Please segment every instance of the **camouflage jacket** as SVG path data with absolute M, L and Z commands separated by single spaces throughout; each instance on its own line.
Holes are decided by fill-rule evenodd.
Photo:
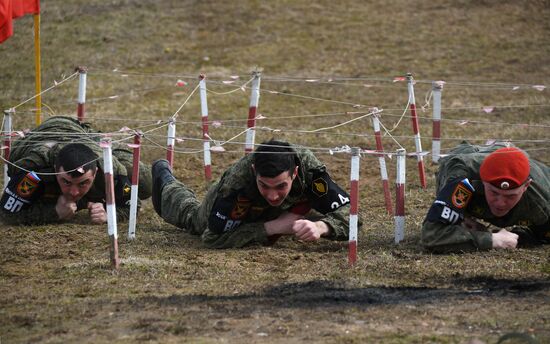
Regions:
M 9 160 L 15 165 L 10 165 L 8 171 L 10 181 L 0 200 L 0 219 L 7 224 L 42 224 L 60 222 L 55 209 L 58 197 L 62 194 L 60 188 L 54 175 L 40 174 L 44 173 L 54 173 L 54 163 L 58 152 L 66 144 L 72 142 L 79 142 L 87 144 L 99 157 L 96 177 L 90 190 L 77 204 L 78 210 L 86 209 L 88 202 L 100 202 L 105 204 L 105 181 L 103 171 L 103 153 L 98 143 L 102 135 L 93 131 L 89 126 L 69 117 L 52 117 L 31 132 L 13 142 Z M 113 176 L 115 184 L 115 196 L 117 211 L 117 218 L 124 220 L 128 218 L 131 185 L 127 170 L 131 170 L 133 153 L 119 145 L 113 145 Z M 148 198 L 151 192 L 150 171 L 140 176 L 140 185 L 142 176 L 145 181 L 143 190 L 139 190 L 140 198 Z M 33 172 L 32 174 L 18 168 L 18 166 Z
M 308 216 L 312 221 L 324 221 L 330 228 L 330 235 L 326 238 L 334 240 L 347 240 L 349 228 L 349 195 L 333 182 L 326 170 L 325 166 L 308 150 L 294 146 L 297 152 L 298 175 L 294 180 L 289 195 L 279 207 L 271 207 L 258 190 L 252 166 L 252 154 L 244 157 L 226 171 L 213 191 L 208 193 L 212 199 L 205 199 L 209 208 L 208 228 L 202 235 L 203 240 L 208 246 L 217 248 L 230 247 L 240 247 L 255 242 L 268 245 L 271 238 L 267 238 L 264 227 L 265 222 L 276 219 L 285 211 L 291 211 L 296 213 L 305 214 L 311 209 L 313 214 L 317 213 L 317 216 Z
M 467 143 L 463 143 L 451 151 L 450 155 L 440 160 L 440 166 L 437 178 L 437 197 L 431 207 L 423 224 L 422 231 L 422 244 L 427 248 L 436 252 L 454 252 L 492 249 L 492 236 L 490 231 L 467 229 L 463 224 L 464 218 L 480 219 L 501 228 L 514 226 L 511 231 L 519 235 L 518 247 L 547 243 L 550 238 L 550 169 L 540 162 L 530 159 L 530 176 L 532 182 L 517 205 L 507 214 L 503 217 L 497 217 L 492 214 L 486 201 L 483 184 L 479 175 L 480 164 L 489 153 L 504 146 L 500 144 L 489 146 L 474 146 Z

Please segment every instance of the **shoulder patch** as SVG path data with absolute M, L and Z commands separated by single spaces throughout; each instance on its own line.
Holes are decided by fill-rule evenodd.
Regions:
M 461 182 L 456 185 L 456 186 L 452 194 L 451 200 L 454 207 L 461 209 L 467 206 L 472 197 L 473 192 L 465 185 Z
M 25 176 L 17 185 L 16 190 L 17 195 L 23 198 L 28 199 L 32 196 L 37 189 L 40 181 L 40 178 L 33 172 L 28 172 Z
M 474 187 L 470 184 L 469 179 L 465 178 L 461 180 L 457 179 L 452 181 L 447 184 L 439 191 L 436 199 L 428 211 L 427 220 L 433 222 L 440 222 L 448 224 L 457 224 L 463 221 L 466 208 L 472 199 L 475 191 Z
M 309 201 L 311 207 L 321 213 L 326 214 L 334 211 L 350 202 L 350 196 L 333 181 L 326 171 L 322 171 L 315 174 L 312 178 L 311 185 L 306 187 L 307 192 L 306 196 Z
M 252 203 L 251 202 L 248 198 L 240 196 L 238 196 L 237 201 L 230 214 L 231 219 L 235 220 L 244 218 L 247 214 L 249 209 L 250 209 Z
M 312 182 L 312 192 L 319 197 L 321 197 L 327 194 L 328 190 L 328 186 L 327 181 L 326 181 L 321 177 L 316 179 Z

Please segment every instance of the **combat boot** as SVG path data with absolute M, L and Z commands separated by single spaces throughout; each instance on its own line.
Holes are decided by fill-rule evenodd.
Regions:
M 167 160 L 161 159 L 153 162 L 151 171 L 152 173 L 153 184 L 152 187 L 152 202 L 155 210 L 157 214 L 161 215 L 162 191 L 164 186 L 176 180 L 174 176 L 172 175 L 172 171 Z

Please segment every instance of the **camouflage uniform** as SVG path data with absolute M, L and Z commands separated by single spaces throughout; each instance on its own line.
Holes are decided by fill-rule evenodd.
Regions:
M 193 234 L 201 236 L 202 240 L 208 247 L 215 248 L 241 247 L 256 243 L 268 245 L 274 242 L 275 238 L 268 237 L 264 226 L 265 222 L 276 219 L 286 210 L 305 215 L 310 209 L 316 210 L 316 216 L 308 218 L 315 221 L 321 220 L 329 226 L 330 232 L 328 239 L 339 240 L 347 240 L 349 223 L 349 196 L 329 176 L 324 165 L 308 150 L 294 147 L 297 151 L 299 171 L 293 182 L 290 193 L 279 207 L 271 207 L 258 190 L 255 176 L 252 169 L 252 155 L 245 156 L 227 170 L 218 182 L 211 186 L 202 203 L 197 200 L 194 192 L 177 180 L 163 186 L 161 200 L 161 215 L 164 220 Z
M 518 246 L 522 247 L 546 243 L 550 242 L 550 168 L 537 161 L 530 159 L 530 173 L 531 183 L 519 202 L 512 210 L 503 217 L 496 217 L 491 212 L 485 198 L 484 187 L 479 175 L 480 164 L 489 153 L 506 146 L 502 144 L 496 144 L 489 146 L 474 146 L 464 142 L 451 151 L 450 155 L 440 160 L 440 166 L 437 178 L 437 197 L 430 209 L 422 226 L 422 244 L 427 248 L 436 252 L 454 252 L 492 249 L 492 236 L 490 231 L 467 229 L 462 223 L 467 216 L 476 219 L 480 219 L 500 228 L 514 226 L 511 231 L 519 235 Z
M 64 145 L 73 142 L 86 143 L 98 156 L 98 170 L 93 185 L 89 191 L 77 204 L 77 210 L 86 209 L 88 202 L 102 202 L 105 206 L 105 181 L 103 171 L 103 153 L 98 143 L 102 135 L 92 130 L 89 125 L 68 117 L 51 117 L 24 137 L 14 141 L 10 155 L 10 161 L 15 165 L 9 165 L 8 173 L 10 177 L 10 181 L 0 201 L 0 219 L 6 224 L 46 224 L 60 221 L 55 209 L 58 197 L 62 194 L 60 188 L 54 175 L 40 175 L 40 173 L 55 173 L 54 164 L 57 154 Z M 115 184 L 115 199 L 117 211 L 117 219 L 128 220 L 133 160 L 133 153 L 119 144 L 113 144 L 113 176 Z M 151 196 L 152 181 L 150 167 L 140 162 L 139 198 L 144 199 Z M 38 173 L 39 182 L 35 183 L 34 178 L 29 174 L 16 166 Z M 21 188 L 26 183 L 27 191 Z

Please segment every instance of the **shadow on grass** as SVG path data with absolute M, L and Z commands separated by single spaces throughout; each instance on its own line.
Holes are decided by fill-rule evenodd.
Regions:
M 138 303 L 155 304 L 163 306 L 205 304 L 212 306 L 216 304 L 231 305 L 238 308 L 309 308 L 325 308 L 345 306 L 362 307 L 385 305 L 446 302 L 463 299 L 473 296 L 481 296 L 489 298 L 507 296 L 518 297 L 527 296 L 532 293 L 550 291 L 550 281 L 545 280 L 533 281 L 526 281 L 477 277 L 472 279 L 455 280 L 456 288 L 399 287 L 374 287 L 348 288 L 333 282 L 316 280 L 302 283 L 286 283 L 266 289 L 262 292 L 230 295 L 172 295 L 164 297 L 156 296 L 149 296 L 136 300 Z

